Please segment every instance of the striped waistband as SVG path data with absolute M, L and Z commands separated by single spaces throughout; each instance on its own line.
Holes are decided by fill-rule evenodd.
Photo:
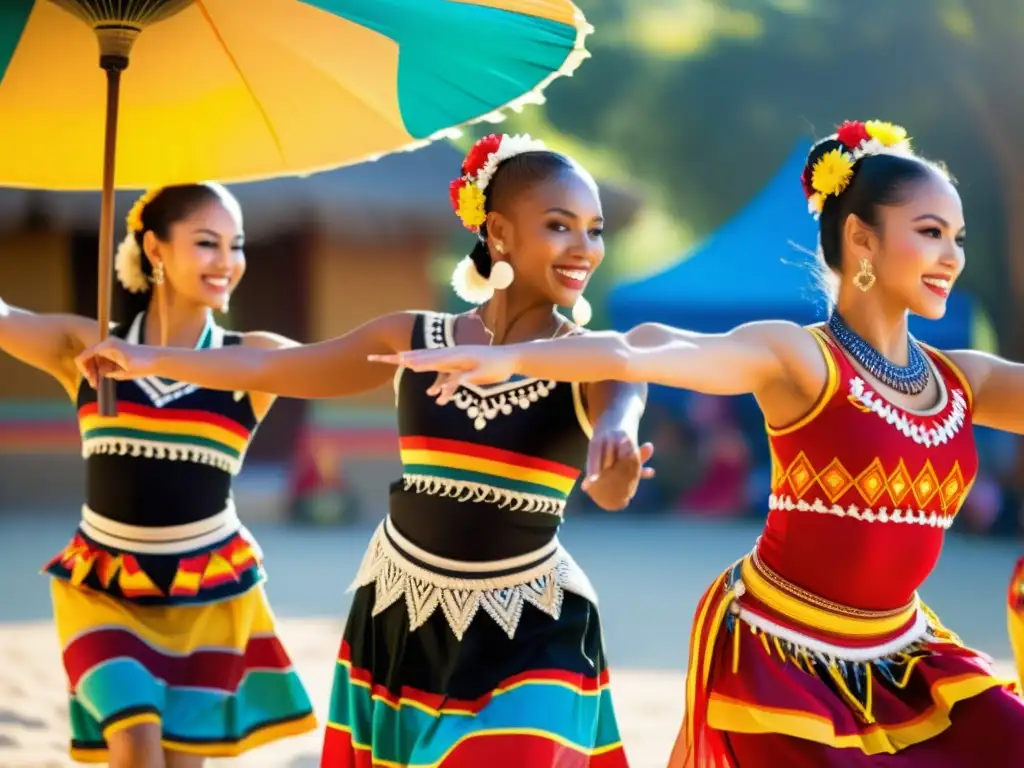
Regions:
M 144 554 L 180 554 L 207 547 L 231 536 L 241 530 L 242 526 L 233 501 L 229 500 L 227 506 L 220 512 L 210 517 L 191 523 L 173 526 L 151 527 L 129 525 L 105 517 L 87 506 L 83 506 L 80 527 L 83 534 L 100 545 L 115 549 Z
M 928 630 L 928 618 L 922 610 L 916 593 L 907 604 L 897 609 L 882 611 L 859 609 L 833 602 L 790 583 L 763 563 L 755 551 L 743 559 L 736 568 L 736 583 L 733 587 L 738 599 L 738 611 L 741 618 L 762 631 L 822 653 L 852 660 L 876 658 L 906 647 L 921 638 Z

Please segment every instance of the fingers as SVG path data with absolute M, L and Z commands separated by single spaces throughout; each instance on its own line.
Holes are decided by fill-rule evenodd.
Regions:
M 92 388 L 97 388 L 100 378 L 108 378 L 116 380 L 126 380 L 130 377 L 124 369 L 112 361 L 97 355 L 86 357 L 79 356 L 76 360 L 76 367 Z
M 428 396 L 439 396 L 442 390 L 442 386 L 448 375 L 443 373 L 438 373 L 432 385 L 425 391 Z
M 402 354 L 372 354 L 367 357 L 368 361 L 393 365 L 401 367 L 410 367 L 404 362 Z
M 444 405 L 451 401 L 455 396 L 458 390 L 465 382 L 467 375 L 463 374 L 449 373 L 444 375 L 444 379 L 440 387 L 440 394 L 437 401 L 440 405 Z
M 588 451 L 585 477 L 581 485 L 583 490 L 589 489 L 598 478 L 624 456 L 628 457 L 632 452 L 628 438 L 610 435 L 591 441 Z
M 640 446 L 639 453 L 640 462 L 645 465 L 653 456 L 655 450 L 653 444 L 648 442 Z

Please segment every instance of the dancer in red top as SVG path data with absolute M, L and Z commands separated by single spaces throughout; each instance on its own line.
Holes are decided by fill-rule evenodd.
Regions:
M 722 335 L 702 335 L 647 323 L 631 331 L 497 348 L 469 347 L 389 356 L 383 359 L 416 370 L 442 371 L 434 390 L 443 401 L 467 383 L 501 380 L 512 372 L 555 379 L 648 381 L 722 395 L 754 393 L 767 419 L 773 471 L 767 525 L 754 550 L 716 579 L 698 606 L 691 637 L 686 718 L 669 765 L 673 768 L 830 768 L 978 766 L 1012 768 L 1024 758 L 1024 703 L 1011 682 L 995 679 L 986 658 L 962 644 L 919 599 L 917 590 L 934 567 L 944 539 L 978 470 L 971 423 L 1024 433 L 1024 366 L 972 351 L 940 353 L 908 335 L 907 313 L 941 318 L 952 285 L 964 267 L 964 222 L 960 198 L 944 169 L 913 154 L 903 128 L 874 121 L 846 124 L 811 150 L 802 180 L 812 213 L 819 217 L 821 257 L 840 282 L 835 310 L 826 324 L 808 328 L 777 321 L 747 324 Z

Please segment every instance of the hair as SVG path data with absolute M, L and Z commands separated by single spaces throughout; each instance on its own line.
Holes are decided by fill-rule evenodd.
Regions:
M 516 195 L 537 184 L 548 180 L 566 171 L 579 171 L 576 163 L 565 155 L 549 150 L 534 150 L 515 155 L 499 164 L 486 191 L 484 206 L 485 213 L 505 209 Z M 478 273 L 485 279 L 491 275 L 492 259 L 487 242 L 487 231 L 485 223 L 480 226 L 477 242 L 469 255 Z
M 819 258 L 833 274 L 842 274 L 842 242 L 845 223 L 849 215 L 855 215 L 869 226 L 876 228 L 881 224 L 880 207 L 898 205 L 907 201 L 914 185 L 937 173 L 952 181 L 951 177 L 944 165 L 921 157 L 882 153 L 864 156 L 854 164 L 852 178 L 846 189 L 836 196 L 830 195 L 825 198 L 819 220 Z M 818 142 L 810 149 L 802 178 L 809 179 L 815 164 L 827 153 L 833 150 L 848 151 L 834 136 Z
M 167 241 L 170 237 L 172 227 L 187 218 L 206 205 L 217 202 L 240 214 L 240 208 L 236 199 L 225 187 L 214 182 L 175 185 L 160 188 L 153 197 L 146 202 L 140 213 L 142 229 L 128 234 L 133 238 L 138 250 L 139 268 L 147 281 L 151 280 L 153 273 L 152 263 L 145 255 L 143 245 L 145 233 L 151 230 L 160 241 Z M 121 291 L 122 297 L 121 304 L 127 319 L 147 310 L 153 292 L 131 292 L 126 289 Z

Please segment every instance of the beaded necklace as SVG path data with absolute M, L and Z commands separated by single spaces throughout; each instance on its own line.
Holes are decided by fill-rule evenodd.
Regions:
M 836 310 L 829 319 L 828 327 L 837 342 L 865 369 L 874 377 L 887 386 L 899 392 L 910 395 L 917 395 L 924 391 L 930 379 L 930 368 L 918 342 L 908 334 L 908 364 L 904 366 L 896 365 L 887 359 L 858 334 L 850 328 Z

